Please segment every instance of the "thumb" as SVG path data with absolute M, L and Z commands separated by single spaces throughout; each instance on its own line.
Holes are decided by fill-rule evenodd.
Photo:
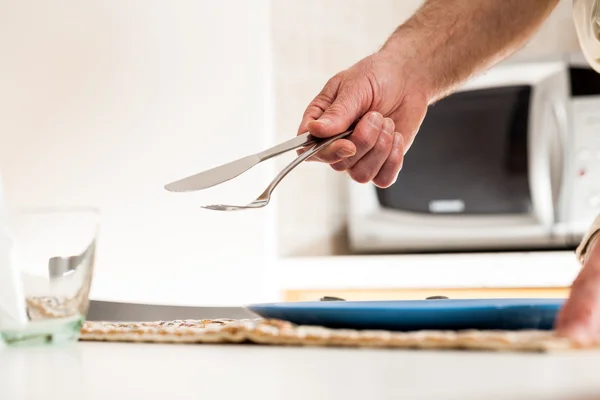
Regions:
M 308 127 L 308 131 L 314 136 L 323 138 L 330 137 L 348 130 L 352 124 L 360 118 L 362 114 L 367 111 L 368 107 L 363 104 L 359 97 L 350 95 L 347 92 L 338 96 L 334 101 L 323 113 L 317 120 L 309 122 Z

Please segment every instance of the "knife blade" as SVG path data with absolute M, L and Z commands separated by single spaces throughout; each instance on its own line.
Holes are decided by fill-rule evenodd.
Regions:
M 261 152 L 251 155 L 242 158 L 202 172 L 178 180 L 165 185 L 165 189 L 172 192 L 187 192 L 205 189 L 230 180 L 240 175 L 260 163 L 285 152 L 316 143 L 316 139 L 308 133 L 305 133 Z
M 230 180 L 240 175 L 253 167 L 262 161 L 261 156 L 255 154 L 237 160 L 181 179 L 165 185 L 165 189 L 172 192 L 187 192 L 205 189 Z

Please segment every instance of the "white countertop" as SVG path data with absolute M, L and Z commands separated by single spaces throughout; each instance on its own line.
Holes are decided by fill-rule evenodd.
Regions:
M 291 348 L 248 345 L 179 345 L 81 342 L 63 348 L 41 347 L 0 349 L 0 400 L 30 400 L 185 399 L 258 399 L 262 400 L 377 399 L 472 399 L 583 400 L 600 398 L 600 352 L 587 352 L 554 355 L 534 354 L 422 351 Z

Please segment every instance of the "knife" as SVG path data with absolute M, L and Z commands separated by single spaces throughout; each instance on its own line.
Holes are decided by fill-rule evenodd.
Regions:
M 206 189 L 230 180 L 240 175 L 260 163 L 288 151 L 315 144 L 319 140 L 311 135 L 307 132 L 292 139 L 260 152 L 190 176 L 184 178 L 165 185 L 165 189 L 172 192 L 188 192 Z

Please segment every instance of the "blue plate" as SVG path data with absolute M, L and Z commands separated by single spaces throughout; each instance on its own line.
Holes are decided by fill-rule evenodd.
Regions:
M 366 301 L 329 301 L 258 304 L 246 307 L 263 318 L 281 319 L 299 325 L 314 325 L 332 328 L 367 330 L 413 331 L 418 330 L 458 330 L 467 329 L 490 330 L 515 330 L 532 329 L 549 330 L 553 328 L 555 318 L 565 299 L 438 299 L 432 300 Z

